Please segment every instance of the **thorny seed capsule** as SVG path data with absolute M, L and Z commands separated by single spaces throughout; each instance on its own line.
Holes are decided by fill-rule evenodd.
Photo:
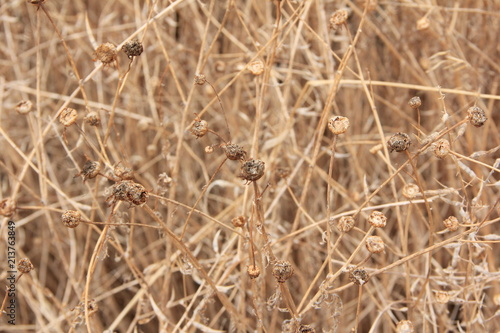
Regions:
M 94 53 L 94 59 L 97 60 L 101 61 L 104 65 L 109 65 L 114 62 L 117 58 L 117 51 L 115 45 L 111 43 L 103 43 L 97 47 Z
M 227 158 L 231 160 L 244 160 L 246 157 L 246 151 L 240 146 L 236 144 L 223 144 L 221 147 L 223 150 Z
M 76 228 L 79 224 L 81 220 L 81 213 L 77 211 L 73 210 L 66 210 L 62 215 L 62 221 L 65 226 L 69 228 Z
M 408 103 L 409 105 L 412 109 L 416 109 L 420 107 L 421 105 L 421 101 L 420 97 L 416 96 L 415 96 L 411 98 Z
M 361 286 L 368 282 L 369 278 L 369 276 L 366 270 L 358 268 L 349 273 L 349 277 L 350 281 L 360 286 Z
M 4 198 L 0 203 L 0 215 L 6 217 L 11 217 L 15 212 L 17 208 L 17 204 L 16 201 L 11 198 Z
M 197 85 L 203 85 L 207 82 L 206 77 L 204 74 L 196 74 L 194 78 L 194 83 Z
M 208 123 L 204 120 L 199 119 L 201 120 L 196 120 L 191 128 L 190 132 L 195 136 L 198 138 L 203 137 L 208 131 Z
M 95 111 L 91 111 L 84 117 L 85 122 L 91 126 L 99 126 L 101 122 L 101 120 L 99 114 Z
M 290 278 L 293 274 L 293 268 L 290 263 L 290 262 L 283 260 L 280 260 L 276 261 L 273 267 L 272 273 L 278 283 L 283 283 Z
M 249 64 L 248 69 L 253 75 L 258 76 L 262 74 L 264 70 L 264 63 L 260 60 L 255 60 Z
M 148 197 L 148 193 L 142 185 L 130 180 L 124 180 L 114 184 L 111 188 L 111 195 L 105 200 L 112 205 L 119 201 L 123 201 L 127 202 L 131 205 L 139 206 L 145 204 Z
M 246 218 L 243 216 L 238 216 L 234 218 L 231 221 L 234 227 L 243 227 L 246 223 Z
M 378 211 L 373 211 L 370 215 L 368 219 L 369 224 L 376 228 L 380 228 L 385 227 L 387 222 L 387 218 L 382 212 Z
M 474 107 L 471 107 L 467 110 L 468 114 L 468 118 L 471 124 L 476 127 L 480 127 L 483 126 L 487 119 L 485 112 L 485 111 L 480 108 L 476 106 L 472 106 Z
M 130 40 L 124 44 L 122 48 L 123 52 L 127 55 L 129 59 L 131 59 L 136 56 L 140 56 L 142 54 L 143 50 L 143 46 L 141 42 L 137 40 Z
M 32 109 L 32 102 L 29 100 L 23 100 L 17 104 L 15 108 L 17 113 L 22 114 L 28 114 Z
M 415 184 L 411 183 L 404 185 L 402 192 L 403 196 L 408 199 L 412 199 L 421 193 L 420 192 L 419 187 Z
M 355 221 L 353 217 L 351 216 L 342 216 L 338 221 L 336 225 L 337 229 L 342 232 L 346 233 L 350 231 L 354 227 Z
M 385 247 L 384 241 L 383 241 L 381 237 L 377 236 L 369 236 L 366 241 L 366 247 L 369 252 L 373 254 L 376 253 L 380 253 L 384 251 Z
M 455 216 L 451 216 L 449 217 L 443 221 L 444 226 L 450 231 L 453 231 L 451 232 L 458 230 L 459 226 L 459 222 L 457 218 Z
M 350 125 L 349 120 L 347 117 L 340 116 L 336 116 L 331 118 L 330 118 L 328 122 L 328 127 L 331 132 L 336 135 L 338 135 L 342 134 L 346 132 Z
M 390 152 L 394 151 L 398 152 L 402 152 L 408 149 L 411 143 L 411 140 L 408 134 L 400 132 L 397 133 L 390 137 L 387 143 Z
M 260 276 L 260 268 L 258 266 L 254 265 L 249 265 L 247 268 L 247 273 L 251 279 L 254 279 Z
M 255 181 L 261 178 L 264 174 L 265 167 L 265 163 L 263 161 L 255 159 L 251 159 L 247 161 L 242 165 L 241 170 L 240 177 L 248 182 Z
M 67 107 L 62 110 L 62 111 L 59 117 L 59 121 L 62 125 L 66 127 L 70 126 L 75 123 L 78 117 L 78 113 L 75 109 Z
M 88 160 L 84 165 L 80 173 L 75 176 L 79 176 L 82 175 L 84 179 L 83 178 L 84 183 L 87 179 L 92 179 L 96 177 L 100 172 L 101 170 L 101 166 L 100 162 Z
M 411 321 L 409 320 L 403 320 L 399 322 L 396 327 L 396 333 L 413 333 L 414 331 L 414 327 Z
M 348 17 L 348 13 L 345 9 L 341 9 L 336 11 L 335 11 L 332 15 L 329 21 L 329 25 L 331 30 L 336 30 L 347 21 Z
M 448 140 L 444 139 L 440 139 L 433 144 L 433 149 L 434 155 L 440 159 L 444 158 L 449 154 L 450 150 L 450 143 Z
M 20 259 L 18 264 L 17 266 L 17 270 L 22 273 L 26 274 L 30 272 L 34 267 L 30 260 L 27 258 L 23 258 L 21 259 Z

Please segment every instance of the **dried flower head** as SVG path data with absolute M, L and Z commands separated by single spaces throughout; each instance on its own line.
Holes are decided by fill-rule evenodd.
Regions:
M 359 268 L 354 270 L 349 273 L 349 277 L 350 281 L 360 286 L 361 286 L 368 282 L 369 278 L 369 274 L 363 269 Z
M 204 120 L 198 119 L 196 120 L 195 120 L 190 130 L 191 133 L 198 138 L 203 137 L 208 131 L 208 123 Z
M 342 216 L 337 222 L 336 226 L 339 231 L 346 233 L 350 231 L 354 227 L 355 221 L 353 217 L 351 216 Z
M 17 270 L 22 273 L 25 274 L 29 273 L 34 267 L 30 260 L 27 258 L 23 258 L 21 259 L 20 259 L 18 264 L 17 266 Z
M 274 276 L 278 283 L 283 283 L 290 278 L 293 274 L 293 268 L 290 262 L 283 260 L 279 260 L 274 263 L 274 264 L 272 272 L 273 276 Z
M 254 265 L 249 265 L 247 268 L 247 273 L 251 279 L 254 279 L 260 276 L 260 268 L 258 266 Z
M 435 156 L 441 159 L 445 158 L 449 153 L 450 151 L 450 142 L 446 139 L 440 139 L 433 144 L 433 151 Z
M 97 47 L 94 53 L 94 61 L 99 60 L 97 61 L 101 61 L 104 65 L 109 65 L 116 61 L 117 57 L 117 51 L 115 45 L 111 43 L 103 43 Z
M 249 183 L 253 181 L 255 181 L 261 178 L 264 174 L 265 167 L 265 163 L 263 161 L 256 159 L 251 159 L 247 161 L 241 166 L 241 170 L 240 177 L 245 180 Z
M 308 325 L 301 324 L 299 327 L 298 332 L 301 333 L 314 333 L 316 332 L 314 328 L 312 326 Z
M 414 331 L 414 327 L 411 321 L 409 320 L 403 320 L 399 322 L 396 327 L 396 333 L 413 333 Z
M 83 180 L 84 182 L 88 179 L 92 179 L 94 178 L 100 173 L 101 169 L 101 163 L 97 161 L 95 161 L 87 160 L 84 165 L 80 173 L 74 176 L 83 176 Z
M 474 107 L 471 107 L 467 110 L 468 114 L 467 118 L 472 125 L 476 127 L 480 127 L 484 125 L 484 124 L 487 120 L 487 118 L 484 110 L 476 106 L 472 106 Z
M 123 52 L 127 55 L 129 59 L 131 59 L 136 56 L 140 56 L 143 52 L 143 46 L 141 42 L 137 40 L 130 40 L 124 44 L 122 48 Z
M 116 177 L 121 180 L 133 180 L 134 178 L 134 173 L 132 169 L 127 167 L 121 166 L 119 162 L 114 168 L 113 173 L 115 176 Z
M 78 117 L 78 113 L 75 109 L 67 107 L 61 111 L 59 118 L 59 121 L 63 126 L 68 127 L 75 123 Z
M 375 253 L 379 253 L 383 252 L 385 248 L 385 244 L 381 237 L 377 236 L 369 236 L 366 241 L 366 247 L 369 252 L 373 254 Z
M 17 113 L 22 114 L 28 114 L 32 109 L 32 102 L 29 100 L 23 100 L 17 104 L 15 108 Z
M 390 152 L 394 151 L 399 152 L 406 151 L 409 147 L 411 143 L 411 140 L 408 134 L 400 132 L 397 133 L 390 137 L 387 143 Z
M 95 111 L 91 111 L 89 112 L 88 112 L 84 119 L 86 123 L 90 125 L 91 126 L 99 126 L 101 122 L 101 120 L 99 114 Z
M 207 82 L 206 77 L 204 74 L 196 74 L 194 78 L 194 83 L 197 85 L 203 85 Z
M 140 206 L 146 203 L 148 197 L 148 193 L 142 185 L 130 180 L 124 180 L 114 184 L 111 188 L 111 195 L 105 200 L 111 205 L 115 204 L 118 201 L 123 201 L 127 202 L 132 206 Z
M 444 226 L 450 231 L 453 231 L 451 232 L 458 230 L 459 226 L 459 222 L 457 218 L 454 216 L 449 216 L 448 218 L 443 221 Z
M 346 23 L 346 22 L 348 18 L 348 13 L 347 11 L 343 9 L 338 9 L 340 10 L 335 11 L 330 18 L 329 23 L 330 29 L 335 30 L 336 30 L 341 26 Z
M 65 226 L 69 228 L 76 228 L 79 224 L 81 221 L 81 213 L 77 211 L 73 210 L 66 210 L 62 215 L 62 221 Z
M 368 219 L 369 224 L 376 228 L 380 228 L 385 227 L 387 222 L 387 218 L 382 212 L 378 211 L 373 211 L 370 215 Z
M 264 63 L 260 60 L 255 60 L 249 64 L 248 69 L 253 75 L 258 76 L 262 74 L 264 70 Z
M 17 204 L 15 200 L 11 198 L 4 198 L 0 203 L 0 215 L 6 217 L 10 217 L 14 215 L 16 211 L 17 208 Z
M 411 108 L 414 109 L 418 109 L 421 105 L 421 101 L 420 97 L 416 96 L 415 96 L 411 98 L 408 103 Z
M 402 192 L 403 196 L 408 199 L 413 199 L 418 195 L 420 194 L 420 190 L 418 186 L 415 184 L 411 183 L 404 185 Z
M 246 218 L 243 216 L 238 216 L 234 218 L 231 221 L 234 227 L 243 227 L 246 223 Z
M 342 134 L 346 132 L 350 125 L 349 120 L 347 117 L 339 116 L 335 116 L 331 118 L 330 118 L 328 122 L 328 127 L 329 129 L 333 134 L 338 135 Z
M 246 152 L 240 145 L 234 144 L 228 143 L 230 144 L 223 144 L 221 147 L 223 150 L 227 158 L 231 160 L 241 160 L 241 161 L 245 160 L 246 156 Z
M 441 304 L 445 304 L 449 302 L 450 298 L 450 296 L 448 292 L 444 291 L 437 291 L 435 294 L 436 301 Z

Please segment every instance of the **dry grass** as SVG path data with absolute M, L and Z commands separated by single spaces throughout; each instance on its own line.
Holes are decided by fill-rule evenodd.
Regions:
M 392 332 L 400 321 L 410 319 L 416 332 L 494 332 L 499 326 L 499 216 L 499 79 L 500 75 L 498 35 L 500 0 L 430 1 L 374 1 L 365 11 L 364 1 L 179 0 L 175 1 L 47 1 L 41 7 L 18 0 L 0 4 L 0 155 L 1 199 L 14 198 L 18 205 L 15 215 L 1 219 L 1 300 L 7 276 L 7 220 L 16 221 L 16 259 L 29 258 L 35 269 L 17 282 L 17 326 L 8 325 L 6 315 L 0 319 L 0 332 L 76 332 L 312 332 Z M 238 177 L 243 161 L 227 160 L 221 145 L 225 141 L 243 146 L 247 156 L 265 161 L 265 176 L 249 184 Z M 145 205 L 133 205 L 116 199 L 116 168 L 132 168 L 134 180 L 150 192 Z M 119 46 L 133 38 L 143 41 L 144 53 L 130 61 L 122 51 L 108 67 L 93 59 L 98 44 L 109 42 Z M 409 133 L 412 143 L 407 152 L 390 152 L 385 141 L 396 132 Z M 326 126 L 333 114 L 349 117 L 350 127 L 345 134 L 333 135 Z M 87 159 L 101 162 L 103 174 L 83 182 L 79 174 Z M 467 122 L 467 109 L 475 105 L 485 110 L 488 119 L 483 127 L 475 127 Z M 65 228 L 60 217 L 65 210 L 80 211 L 83 222 L 75 229 Z M 451 141 L 451 152 L 441 160 L 434 156 L 431 144 L 441 138 Z M 57 119 L 66 106 L 78 110 L 78 121 L 65 129 Z M 335 30 L 329 28 L 330 15 L 339 8 L 347 8 L 349 20 Z M 385 252 L 370 255 L 364 244 L 374 234 L 385 242 Z M 191 124 L 200 118 L 208 122 L 209 132 L 198 139 L 190 133 Z M 366 219 L 376 209 L 388 217 L 385 228 L 373 228 Z M 335 223 L 345 215 L 355 216 L 355 228 L 345 233 L 338 230 Z M 83 121 L 89 111 L 99 112 L 102 124 L 94 127 Z M 34 103 L 30 114 L 17 114 L 16 105 L 25 99 Z M 460 224 L 456 231 L 447 230 L 442 221 L 454 215 Z M 418 194 L 410 200 L 402 194 L 406 184 L 415 184 Z M 295 274 L 279 284 L 273 274 L 286 274 L 288 261 Z M 410 108 L 407 101 L 416 94 L 423 100 L 419 110 Z M 251 264 L 257 266 L 261 274 L 252 280 L 246 271 Z M 359 286 L 350 280 L 367 272 L 369 281 Z M 247 221 L 243 228 L 233 226 L 232 219 L 243 215 Z M 262 60 L 263 72 L 255 76 L 248 69 Z M 193 84 L 196 74 L 204 74 L 208 82 Z

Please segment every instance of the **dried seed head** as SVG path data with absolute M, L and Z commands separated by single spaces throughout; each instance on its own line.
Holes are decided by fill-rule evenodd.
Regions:
M 143 50 L 143 46 L 141 42 L 137 40 L 132 40 L 125 43 L 122 48 L 123 52 L 127 55 L 129 59 L 131 59 L 136 56 L 140 56 L 142 54 Z
M 381 237 L 377 236 L 369 236 L 366 241 L 366 247 L 369 252 L 373 254 L 376 253 L 380 253 L 384 251 L 385 247 L 384 241 L 383 241 Z
M 372 226 L 376 228 L 380 228 L 385 227 L 387 222 L 387 218 L 382 212 L 378 211 L 373 211 L 370 215 L 368 219 L 368 221 Z
M 205 75 L 203 74 L 196 74 L 194 78 L 194 83 L 197 85 L 204 85 L 206 82 L 207 81 Z
M 421 31 L 424 30 L 428 29 L 430 27 L 430 23 L 429 19 L 425 16 L 423 17 L 417 21 L 417 30 Z
M 406 151 L 409 147 L 411 143 L 411 140 L 408 134 L 400 132 L 397 133 L 390 137 L 387 143 L 390 152 L 394 151 L 399 152 Z
M 263 161 L 256 159 L 251 159 L 247 161 L 242 165 L 241 170 L 240 177 L 248 182 L 255 181 L 261 178 L 264 174 L 265 167 L 265 163 Z
M 278 283 L 283 283 L 290 278 L 293 274 L 293 268 L 290 263 L 290 262 L 283 260 L 280 260 L 276 261 L 273 267 L 272 273 Z
M 299 333 L 314 333 L 316 332 L 314 328 L 312 326 L 308 325 L 301 324 L 298 330 Z
M 223 150 L 227 158 L 231 160 L 241 160 L 241 161 L 245 160 L 246 156 L 246 151 L 240 146 L 236 144 L 223 144 L 221 147 Z
M 247 268 L 247 273 L 251 279 L 254 279 L 260 276 L 260 268 L 258 266 L 254 265 L 249 265 Z
M 194 121 L 193 125 L 191 128 L 190 132 L 195 136 L 198 138 L 203 137 L 208 131 L 208 123 L 204 120 L 199 119 L 195 121 Z
M 412 322 L 409 320 L 403 320 L 399 322 L 396 327 L 396 333 L 412 333 L 414 332 L 414 328 Z
M 243 227 L 246 223 L 246 218 L 243 216 L 238 216 L 234 218 L 231 221 L 234 227 Z
M 360 286 L 361 286 L 368 282 L 369 278 L 369 274 L 364 269 L 358 268 L 349 273 L 349 277 L 350 281 Z
M 329 21 L 330 29 L 335 30 L 336 30 L 341 26 L 346 23 L 346 22 L 348 18 L 348 13 L 345 9 L 341 9 L 336 11 L 332 14 L 332 15 Z
M 206 146 L 205 149 L 205 153 L 210 154 L 214 152 L 214 148 L 211 146 Z
M 82 175 L 85 181 L 88 179 L 92 179 L 96 177 L 100 172 L 101 170 L 101 166 L 100 162 L 88 160 L 84 165 L 81 171 L 77 176 Z
M 451 216 L 449 217 L 443 221 L 444 226 L 450 231 L 453 231 L 451 232 L 458 230 L 459 226 L 459 222 L 457 218 L 455 216 Z
M 65 226 L 69 228 L 76 228 L 79 224 L 81 221 L 81 213 L 77 211 L 73 210 L 66 210 L 62 215 L 62 221 Z
M 128 190 L 127 196 L 128 202 L 134 205 L 140 206 L 147 202 L 148 194 L 143 185 L 136 183 L 132 183 L 134 184 L 131 184 Z
M 437 291 L 435 294 L 436 301 L 441 304 L 445 304 L 449 302 L 450 298 L 450 296 L 448 292 L 442 291 Z
M 333 134 L 338 135 L 342 134 L 346 132 L 350 125 L 349 120 L 347 117 L 339 116 L 335 116 L 331 118 L 330 118 L 328 122 L 328 127 L 329 129 Z
M 421 101 L 420 97 L 416 96 L 415 96 L 411 98 L 408 103 L 409 105 L 412 109 L 416 109 L 420 107 L 421 105 Z
M 115 166 L 113 172 L 114 175 L 121 180 L 133 180 L 134 178 L 134 173 L 132 169 L 130 168 L 124 167 L 118 164 L 118 165 Z
M 264 63 L 260 60 L 255 60 L 249 64 L 248 69 L 253 75 L 258 76 L 262 74 L 264 70 Z
M 34 267 L 30 260 L 27 258 L 23 258 L 21 259 L 20 259 L 18 264 L 17 266 L 17 270 L 22 273 L 25 274 L 29 273 Z
M 448 140 L 444 139 L 440 139 L 433 144 L 433 151 L 435 156 L 441 159 L 445 158 L 449 153 L 450 151 L 450 143 Z
M 403 196 L 408 199 L 412 199 L 419 195 L 420 191 L 419 187 L 415 184 L 411 183 L 404 185 L 402 192 Z
M 351 216 L 342 216 L 338 221 L 336 225 L 337 229 L 342 232 L 346 233 L 350 231 L 354 227 L 355 221 L 353 217 Z
M 91 126 L 99 126 L 101 122 L 101 120 L 99 114 L 95 111 L 91 111 L 84 117 L 85 122 Z
M 70 126 L 75 123 L 78 117 L 78 113 L 75 109 L 67 107 L 62 110 L 62 111 L 59 117 L 59 121 L 62 125 L 66 127 Z
M 94 59 L 97 60 L 101 61 L 104 65 L 109 65 L 114 62 L 117 58 L 117 51 L 115 45 L 111 43 L 103 43 L 97 47 L 94 53 Z
M 0 215 L 5 217 L 9 217 L 13 216 L 16 211 L 17 207 L 17 205 L 16 201 L 11 198 L 4 198 L 0 203 Z
M 15 108 L 16 110 L 19 114 L 28 114 L 32 109 L 32 102 L 29 100 L 23 100 L 17 104 Z
M 119 201 L 123 201 L 127 202 L 131 205 L 138 206 L 142 205 L 146 202 L 148 197 L 148 193 L 142 185 L 130 180 L 124 180 L 114 184 L 111 188 L 111 195 L 106 199 L 111 205 Z
M 476 127 L 480 127 L 483 126 L 487 119 L 485 112 L 480 108 L 476 106 L 472 106 L 474 107 L 471 107 L 467 110 L 468 114 L 468 119 L 472 125 Z

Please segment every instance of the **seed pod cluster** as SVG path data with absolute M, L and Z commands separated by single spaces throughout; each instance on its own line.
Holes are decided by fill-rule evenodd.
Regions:
M 194 83 L 197 85 L 203 85 L 207 82 L 206 77 L 204 74 L 196 74 L 194 78 Z
M 231 160 L 238 160 L 242 161 L 246 159 L 246 151 L 240 146 L 236 144 L 232 144 L 230 143 L 228 144 L 223 144 L 221 147 L 223 150 L 227 158 Z
M 299 327 L 298 332 L 301 333 L 314 333 L 316 332 L 314 328 L 312 326 L 308 325 L 301 324 Z
M 17 113 L 22 114 L 28 114 L 32 109 L 32 102 L 29 100 L 23 100 L 17 104 L 15 108 Z
M 401 152 L 406 151 L 409 147 L 411 143 L 411 140 L 408 134 L 400 132 L 398 132 L 389 138 L 387 144 L 390 151 L 391 153 L 392 151 Z
M 122 50 L 128 57 L 130 59 L 131 59 L 136 56 L 140 56 L 143 52 L 143 46 L 141 42 L 137 40 L 132 40 L 127 42 L 123 45 Z
M 272 273 L 278 283 L 283 283 L 290 278 L 293 274 L 293 268 L 290 262 L 283 260 L 279 260 L 274 263 Z
M 100 162 L 88 160 L 84 165 L 80 173 L 75 176 L 83 176 L 83 180 L 84 182 L 88 179 L 92 179 L 96 177 L 99 174 L 101 170 L 101 166 Z
M 87 124 L 91 126 L 99 126 L 101 122 L 101 120 L 99 114 L 95 111 L 90 111 L 85 117 L 84 119 Z
M 264 174 L 265 167 L 265 163 L 263 161 L 256 159 L 251 159 L 247 161 L 241 166 L 240 178 L 244 179 L 245 180 L 249 183 L 253 181 L 255 181 L 261 178 Z
M 414 328 L 413 323 L 409 320 L 402 320 L 397 324 L 396 329 L 396 333 L 412 333 L 414 332 Z
M 111 187 L 111 195 L 105 200 L 112 205 L 119 201 L 123 201 L 127 202 L 131 205 L 136 206 L 140 206 L 146 203 L 148 197 L 148 193 L 142 185 L 130 180 L 125 180 L 118 182 Z
M 418 186 L 415 184 L 411 183 L 404 185 L 402 192 L 403 196 L 408 199 L 413 199 L 418 195 L 420 194 L 420 190 Z
M 71 210 L 66 210 L 62 215 L 62 221 L 65 226 L 69 228 L 76 228 L 79 224 L 81 221 L 81 214 L 79 211 Z
M 233 226 L 236 227 L 243 227 L 246 223 L 246 218 L 243 216 L 237 216 L 231 220 Z
M 253 75 L 258 76 L 262 74 L 264 70 L 264 63 L 260 60 L 255 60 L 249 64 L 248 69 Z

